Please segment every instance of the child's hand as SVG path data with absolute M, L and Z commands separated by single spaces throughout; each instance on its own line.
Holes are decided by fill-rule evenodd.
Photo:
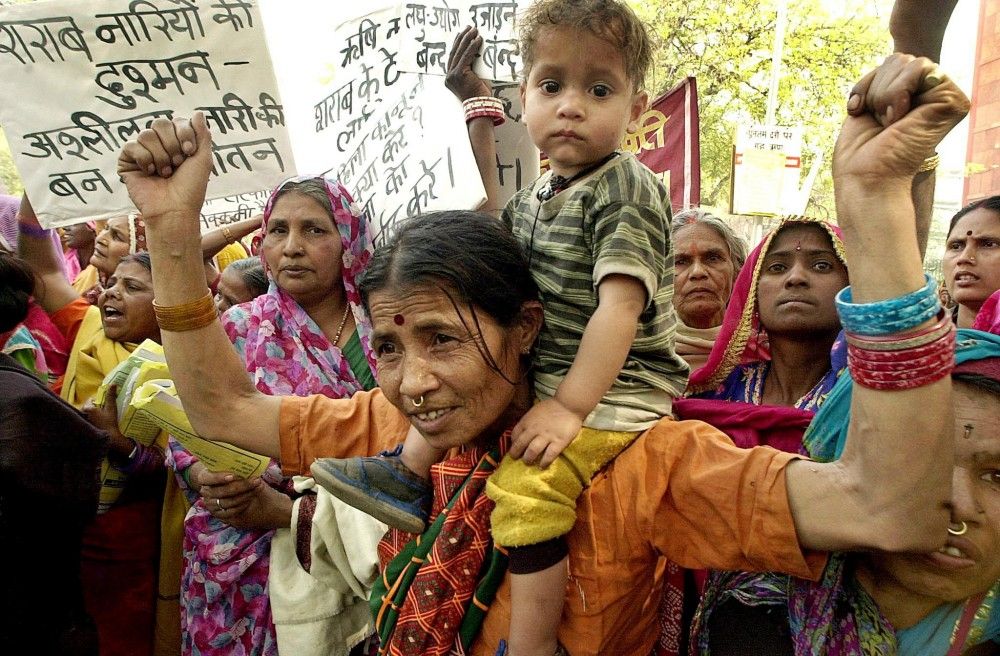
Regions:
M 508 453 L 514 458 L 522 458 L 526 464 L 538 464 L 542 469 L 547 468 L 576 436 L 582 427 L 581 418 L 554 399 L 547 399 L 533 406 L 529 411 L 518 423 L 512 431 L 512 444 Z

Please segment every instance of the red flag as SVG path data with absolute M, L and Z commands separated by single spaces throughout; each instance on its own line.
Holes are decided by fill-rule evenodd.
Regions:
M 655 173 L 669 172 L 669 181 L 673 211 L 677 212 L 700 204 L 700 147 L 696 79 L 689 76 L 680 84 L 654 101 L 648 111 L 640 118 L 637 132 L 627 134 L 622 144 L 622 149 L 636 154 L 637 158 Z

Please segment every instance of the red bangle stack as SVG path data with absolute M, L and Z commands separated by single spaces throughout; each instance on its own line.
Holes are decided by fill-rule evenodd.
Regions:
M 906 390 L 929 384 L 948 376 L 954 367 L 954 355 L 956 336 L 954 325 L 942 310 L 935 325 L 916 332 L 882 337 L 861 336 L 847 333 L 848 349 L 848 363 L 852 377 L 856 382 L 866 387 L 882 390 Z
M 494 126 L 502 125 L 506 119 L 503 107 L 503 102 L 498 98 L 491 96 L 483 96 L 466 99 L 463 103 L 466 123 L 476 118 L 484 117 L 492 119 Z

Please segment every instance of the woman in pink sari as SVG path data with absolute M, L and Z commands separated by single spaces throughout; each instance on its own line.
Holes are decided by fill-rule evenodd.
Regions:
M 734 284 L 721 329 L 705 365 L 691 373 L 687 392 L 697 396 L 674 400 L 674 413 L 681 419 L 700 419 L 729 435 L 737 445 L 746 448 L 763 444 L 794 453 L 801 452 L 804 431 L 847 365 L 846 349 L 834 303 L 834 295 L 848 283 L 840 230 L 831 224 L 804 217 L 789 217 L 763 239 L 749 255 Z M 688 624 L 704 578 L 704 571 L 690 572 L 671 565 L 660 610 L 661 635 L 657 652 L 663 656 L 683 652 L 683 627 Z
M 802 433 L 846 366 L 846 351 L 834 305 L 834 295 L 848 283 L 839 229 L 827 223 L 796 216 L 785 221 L 753 250 L 737 279 L 720 334 L 705 366 L 691 373 L 688 389 L 696 398 L 679 399 L 674 410 L 683 418 L 700 418 L 718 427 L 744 447 L 766 444 L 797 453 L 801 447 Z
M 272 194 L 266 206 L 260 233 L 254 240 L 270 282 L 269 292 L 247 303 L 234 306 L 223 315 L 223 324 L 259 391 L 272 395 L 324 395 L 339 399 L 375 386 L 369 324 L 361 306 L 356 284 L 373 251 L 368 222 L 340 183 L 320 177 L 300 177 L 283 182 Z M 171 444 L 171 462 L 193 505 L 186 520 L 181 600 L 184 654 L 243 656 L 273 656 L 278 650 L 267 585 L 273 529 L 290 526 L 293 489 L 274 460 L 259 481 L 228 483 L 225 474 L 210 473 L 176 442 Z M 308 526 L 315 497 L 299 502 L 299 525 Z

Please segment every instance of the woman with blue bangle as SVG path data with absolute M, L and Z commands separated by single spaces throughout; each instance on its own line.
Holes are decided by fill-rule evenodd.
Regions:
M 1000 614 L 994 609 L 1000 577 L 1000 440 L 995 431 L 1000 422 L 1000 336 L 974 331 L 960 330 L 954 360 L 948 345 L 955 341 L 955 329 L 938 302 L 936 285 L 926 276 L 924 286 L 911 293 L 876 303 L 855 304 L 850 287 L 837 295 L 837 309 L 844 326 L 850 375 L 840 377 L 805 434 L 804 449 L 817 461 L 831 461 L 841 454 L 849 421 L 851 393 L 861 387 L 885 390 L 913 389 L 954 368 L 955 461 L 952 494 L 946 505 L 951 515 L 946 544 L 933 554 L 835 554 L 818 583 L 781 575 L 724 574 L 707 589 L 691 632 L 699 654 L 723 655 L 741 653 L 751 630 L 757 653 L 841 656 L 850 654 L 953 655 L 988 652 L 1000 634 Z M 905 56 L 893 56 L 880 68 L 881 74 L 854 89 L 859 100 L 885 89 L 885 74 L 910 64 Z M 746 617 L 761 617 L 764 611 L 773 621 L 745 627 Z

